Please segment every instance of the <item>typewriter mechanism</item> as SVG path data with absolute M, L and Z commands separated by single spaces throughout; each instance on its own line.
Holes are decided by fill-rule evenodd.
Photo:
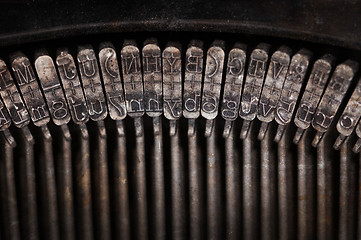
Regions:
M 360 163 L 361 139 L 361 68 L 360 64 L 361 36 L 361 4 L 356 1 L 302 1 L 295 3 L 282 1 L 226 2 L 217 1 L 165 2 L 90 2 L 20 1 L 0 3 L 6 10 L 0 18 L 3 27 L 0 31 L 0 239 L 53 239 L 103 239 L 272 239 L 361 239 L 361 167 Z

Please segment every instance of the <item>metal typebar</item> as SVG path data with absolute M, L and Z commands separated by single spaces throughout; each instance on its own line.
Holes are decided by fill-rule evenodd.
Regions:
M 153 228 L 152 234 L 154 239 L 166 239 L 166 227 L 165 198 L 164 173 L 164 169 L 163 164 L 164 164 L 163 147 L 162 122 L 160 117 L 153 117 L 153 124 L 154 144 L 151 168 L 151 178 L 152 186 L 151 184 L 152 198 L 151 200 L 152 206 L 150 210 L 150 215 L 152 219 L 151 223 L 152 223 Z
M 185 200 L 186 202 L 185 191 L 184 160 L 183 161 L 182 153 L 180 147 L 180 136 L 179 129 L 176 129 L 175 135 L 170 135 L 171 157 L 170 162 L 171 168 L 171 183 L 172 191 L 171 189 L 172 209 L 172 239 L 186 239 L 186 225 Z
M 286 129 L 286 132 L 283 137 L 278 144 L 278 212 L 279 220 L 278 218 L 279 239 L 284 240 L 289 239 L 295 236 L 296 231 L 296 212 L 295 193 L 296 189 L 294 188 L 295 184 L 295 174 L 293 170 L 295 160 L 292 151 L 290 144 L 289 146 L 290 139 Z
M 225 142 L 225 167 L 226 181 L 225 185 L 226 195 L 226 233 L 227 239 L 241 239 L 241 220 L 242 215 L 240 210 L 242 205 L 241 200 L 241 175 L 240 177 L 241 170 L 239 154 L 236 150 L 235 141 L 239 137 L 235 137 L 235 132 L 234 127 L 231 127 L 230 134 L 226 137 Z
M 132 169 L 134 181 L 133 191 L 135 204 L 135 216 L 136 218 L 134 232 L 137 238 L 143 240 L 148 239 L 148 221 L 147 198 L 146 173 L 145 152 L 145 142 L 143 128 L 143 123 L 141 118 L 134 118 L 135 129 L 136 133 L 136 142 L 135 155 L 133 161 L 133 167 Z
M 220 176 L 221 172 L 220 161 L 220 154 L 216 145 L 217 138 L 216 129 L 213 127 L 209 137 L 206 138 L 207 148 L 207 162 L 206 175 L 207 197 L 207 239 L 219 239 L 221 235 L 221 214 L 222 212 L 220 207 L 221 205 L 221 180 Z
M 258 195 L 259 187 L 259 180 L 258 175 L 259 161 L 258 157 L 256 153 L 253 149 L 256 143 L 254 137 L 252 133 L 254 127 L 251 126 L 246 137 L 243 141 L 243 160 L 242 164 L 243 176 L 242 182 L 243 198 L 243 206 L 242 210 L 243 214 L 243 239 L 248 240 L 255 239 L 259 239 L 259 232 L 258 230 L 260 225 L 259 212 L 259 193 Z
M 333 205 L 335 202 L 334 197 L 335 195 L 333 190 L 334 182 L 332 178 L 333 169 L 332 164 L 332 152 L 327 151 L 327 144 L 330 144 L 326 136 L 320 143 L 317 149 L 317 238 L 321 240 L 334 239 L 334 227 L 335 219 L 332 217 L 334 216 Z
M 205 239 L 205 234 L 204 227 L 206 223 L 205 208 L 204 204 L 205 198 L 205 190 L 206 189 L 202 188 L 204 181 L 202 158 L 201 152 L 199 148 L 199 137 L 196 131 L 192 131 L 196 129 L 194 118 L 188 121 L 188 129 L 192 130 L 187 132 L 192 133 L 188 137 L 188 157 L 189 165 L 188 169 L 189 179 L 189 194 L 190 216 L 189 229 L 190 227 L 190 239 Z
M 16 240 L 20 239 L 20 232 L 18 214 L 17 201 L 16 194 L 15 177 L 14 166 L 13 147 L 6 141 L 5 137 L 1 136 L 0 139 L 1 148 L 0 146 L 0 184 L 1 188 L 0 195 L 1 213 L 3 226 L 2 228 L 5 238 L 11 240 Z
M 54 156 L 56 173 L 58 202 L 59 206 L 59 231 L 61 239 L 67 239 L 71 240 L 75 239 L 74 203 L 73 180 L 72 155 L 71 140 L 71 136 L 67 125 L 63 125 L 60 130 L 60 136 L 57 136 L 56 140 L 60 142 L 60 148 L 54 147 Z
M 95 225 L 94 227 L 96 239 L 102 239 L 107 240 L 111 239 L 110 213 L 109 204 L 109 183 L 107 155 L 107 136 L 105 127 L 103 121 L 97 121 L 96 131 L 94 139 L 96 142 L 94 151 L 91 158 L 92 171 L 92 175 L 93 179 L 92 184 L 94 191 L 94 203 Z
M 114 200 L 115 222 L 115 237 L 118 239 L 130 239 L 130 228 L 129 203 L 128 174 L 127 172 L 128 168 L 127 161 L 126 144 L 126 140 L 124 126 L 123 122 L 119 120 L 120 121 L 116 121 L 116 126 L 117 130 L 116 133 L 117 147 L 115 153 L 113 165 L 114 167 L 113 173 L 114 183 Z
M 356 190 L 357 185 L 355 183 L 356 166 L 356 161 L 350 161 L 351 154 L 351 148 L 347 138 L 341 146 L 340 151 L 340 167 L 339 200 L 339 218 L 338 239 L 342 240 L 349 239 L 355 239 L 356 234 L 355 221 L 356 217 L 355 204 Z
M 260 198 L 261 200 L 261 233 L 262 239 L 277 239 L 277 195 L 276 188 L 277 190 L 276 160 L 274 152 L 272 150 L 273 145 L 273 141 L 271 141 L 271 136 L 269 131 L 267 131 L 261 143 L 261 164 L 260 168 L 261 194 Z
M 77 238 L 85 240 L 86 239 L 93 239 L 92 207 L 91 184 L 91 180 L 89 148 L 89 134 L 87 128 L 85 124 L 79 125 L 80 129 L 80 133 L 78 133 L 77 140 L 79 145 L 80 151 L 78 151 L 75 160 L 75 197 L 76 201 L 75 208 L 77 227 Z
M 316 191 L 315 180 L 315 169 L 314 169 L 316 161 L 313 157 L 312 152 L 311 145 L 309 144 L 312 140 L 308 131 L 306 130 L 298 145 L 297 152 L 298 156 L 297 169 L 297 212 L 297 233 L 298 239 L 302 240 L 313 239 L 316 237 L 315 220 L 314 214 L 316 213 L 315 204 L 315 195 Z
M 20 135 L 21 135 L 18 146 L 23 146 L 19 150 L 19 156 L 17 161 L 19 174 L 21 176 L 19 180 L 19 199 L 23 200 L 18 203 L 19 213 L 21 213 L 20 225 L 21 227 L 21 236 L 22 238 L 26 237 L 30 240 L 35 240 L 39 238 L 38 225 L 37 204 L 36 181 L 35 171 L 34 154 L 34 140 L 32 135 L 27 127 L 20 129 Z
M 41 132 L 40 149 L 41 147 L 40 155 L 37 161 L 39 171 L 38 172 L 40 183 L 41 188 L 39 196 L 39 200 L 41 204 L 40 213 L 41 218 L 39 222 L 43 227 L 39 234 L 45 238 L 54 239 L 54 240 L 59 239 L 59 229 L 57 195 L 55 179 L 55 173 L 52 142 L 52 137 L 49 130 L 45 126 L 41 128 Z

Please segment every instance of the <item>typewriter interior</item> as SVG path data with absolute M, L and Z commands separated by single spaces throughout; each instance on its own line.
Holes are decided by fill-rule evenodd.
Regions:
M 361 167 L 359 163 L 361 146 L 361 113 L 360 46 L 352 42 L 312 41 L 308 38 L 274 36 L 270 34 L 216 30 L 207 25 L 206 29 L 145 30 L 98 31 L 51 37 L 39 34 L 34 37 L 13 42 L 4 40 L 0 48 L 0 239 L 238 239 L 359 239 L 361 235 Z

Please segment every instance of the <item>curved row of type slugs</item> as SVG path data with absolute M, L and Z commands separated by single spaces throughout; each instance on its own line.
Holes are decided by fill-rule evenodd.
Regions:
M 298 129 L 294 138 L 295 143 L 299 142 L 305 130 L 312 126 L 317 132 L 312 144 L 316 147 L 332 122 L 358 68 L 358 63 L 348 60 L 335 67 L 335 58 L 328 53 L 315 61 L 311 67 L 312 52 L 306 49 L 302 49 L 292 55 L 292 49 L 283 45 L 271 54 L 269 44 L 261 43 L 247 56 L 247 45 L 237 42 L 226 55 L 224 42 L 216 39 L 204 54 L 202 41 L 192 40 L 182 61 L 181 44 L 170 41 L 162 51 L 155 39 L 147 39 L 141 51 L 133 40 L 125 40 L 122 49 L 118 52 L 110 42 L 101 43 L 97 54 L 90 45 L 80 46 L 75 60 L 67 49 L 59 49 L 54 61 L 44 49 L 35 52 L 35 71 L 29 59 L 21 51 L 10 55 L 10 68 L 0 59 L 0 130 L 6 131 L 12 122 L 16 127 L 25 128 L 31 119 L 35 126 L 42 127 L 46 133 L 46 126 L 50 119 L 58 126 L 65 126 L 71 119 L 77 124 L 84 124 L 90 119 L 94 121 L 102 121 L 109 115 L 111 119 L 119 121 L 128 116 L 138 118 L 145 114 L 156 119 L 163 114 L 171 123 L 171 133 L 175 133 L 176 121 L 183 116 L 191 121 L 201 116 L 207 119 L 206 128 L 206 136 L 212 135 L 213 121 L 220 114 L 226 120 L 223 136 L 228 137 L 234 120 L 239 117 L 243 119 L 240 137 L 246 138 L 250 124 L 256 117 L 262 122 L 258 137 L 261 141 L 267 131 L 269 123 L 275 120 L 278 125 L 275 141 L 280 141 L 288 124 L 293 120 Z M 354 132 L 361 138 L 360 108 L 361 83 L 358 83 L 341 116 L 337 123 L 337 129 L 340 134 L 334 146 L 337 150 L 344 140 Z M 359 151 L 361 140 L 355 146 L 354 151 Z M 306 85 L 302 95 L 301 87 Z

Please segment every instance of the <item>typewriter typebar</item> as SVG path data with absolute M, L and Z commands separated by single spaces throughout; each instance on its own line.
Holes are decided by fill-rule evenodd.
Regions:
M 313 41 L 305 30 L 302 40 L 296 31 L 287 39 L 276 29 L 274 34 L 264 25 L 267 34 L 232 31 L 233 22 L 214 23 L 212 32 L 204 19 L 204 28 L 186 30 L 203 22 L 172 21 L 161 26 L 166 30 L 152 29 L 155 23 L 150 20 L 133 25 L 134 29 L 145 28 L 141 31 L 124 28 L 120 34 L 111 31 L 104 25 L 104 33 L 97 24 L 86 31 L 81 24 L 78 30 L 65 31 L 62 38 L 46 39 L 39 33 L 34 34 L 40 40 L 28 41 L 25 34 L 16 38 L 19 42 L 7 43 L 5 36 L 0 46 L 0 239 L 55 239 L 225 239 L 266 240 L 361 239 L 361 163 L 361 72 L 359 68 L 361 45 L 352 39 L 345 41 L 322 32 Z M 161 10 L 153 8 L 155 14 Z

